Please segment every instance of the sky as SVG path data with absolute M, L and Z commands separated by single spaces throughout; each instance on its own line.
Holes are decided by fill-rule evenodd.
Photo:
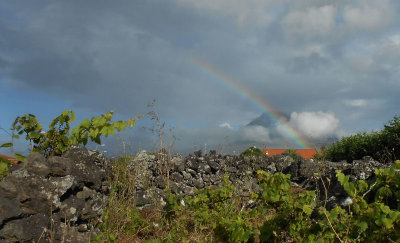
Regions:
M 0 128 L 0 143 L 9 141 L 9 128 L 16 117 L 28 113 L 35 114 L 41 123 L 46 125 L 64 110 L 73 110 L 77 115 L 77 122 L 114 110 L 116 119 L 126 119 L 146 114 L 153 109 L 147 106 L 155 99 L 155 107 L 168 135 L 176 151 L 189 151 L 195 149 L 228 149 L 231 153 L 236 145 L 265 144 L 272 147 L 295 146 L 283 140 L 273 140 L 271 127 L 245 126 L 264 112 L 276 119 L 281 127 L 288 130 L 287 139 L 298 138 L 303 141 L 344 136 L 358 132 L 378 130 L 395 115 L 399 115 L 400 99 L 400 2 L 395 0 L 334 0 L 201 0 L 124 0 L 116 1 L 94 0 L 79 1 L 34 0 L 30 1 L 0 1 Z M 134 129 L 123 133 L 120 137 L 134 149 L 152 147 L 157 136 L 150 131 L 155 122 L 143 115 Z M 118 140 L 107 139 L 102 149 L 115 150 L 118 145 Z M 26 151 L 26 145 L 21 141 L 15 141 L 15 149 Z M 277 113 L 285 114 L 288 118 L 281 121 Z M 0 153 L 7 153 L 7 149 L 1 149 Z

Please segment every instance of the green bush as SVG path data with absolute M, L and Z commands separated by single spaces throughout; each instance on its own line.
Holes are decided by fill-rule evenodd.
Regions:
M 103 212 L 102 239 L 111 242 L 127 239 L 131 242 L 141 241 L 150 242 L 311 242 L 400 242 L 400 161 L 396 161 L 390 168 L 375 170 L 376 178 L 370 181 L 361 180 L 352 182 L 340 171 L 335 172 L 337 179 L 352 200 L 345 208 L 337 206 L 329 211 L 325 207 L 325 202 L 317 200 L 316 192 L 292 187 L 290 176 L 282 173 L 273 174 L 262 171 L 257 171 L 257 176 L 261 190 L 258 194 L 251 192 L 249 197 L 245 201 L 252 199 L 255 206 L 250 208 L 243 207 L 244 202 L 239 189 L 230 183 L 227 175 L 223 181 L 222 186 L 218 188 L 207 187 L 196 191 L 195 195 L 179 196 L 167 192 L 167 203 L 161 210 L 153 209 L 161 215 L 150 218 L 141 216 L 142 212 L 131 202 L 133 194 L 126 193 L 132 181 L 124 179 L 128 176 L 124 165 L 115 171 L 117 176 L 113 181 L 112 194 L 109 205 Z
M 13 164 L 12 161 L 9 160 L 5 158 L 0 157 L 0 180 L 1 180 L 6 176 L 7 176 L 9 171 L 9 167 Z M 3 148 L 12 147 L 12 143 L 5 143 L 1 145 L 0 144 L 0 148 Z
M 9 168 L 12 164 L 12 162 L 5 158 L 0 157 L 0 180 L 1 180 L 6 176 L 8 175 Z
M 255 147 L 254 145 L 253 147 L 251 147 L 241 153 L 240 156 L 248 156 L 246 157 L 253 156 L 262 156 L 264 155 L 260 149 Z
M 112 123 L 113 110 L 99 117 L 93 117 L 90 119 L 83 120 L 80 125 L 72 129 L 70 134 L 70 124 L 75 120 L 75 113 L 71 111 L 64 111 L 52 121 L 47 132 L 43 131 L 42 126 L 38 121 L 35 115 L 31 114 L 26 114 L 21 117 L 17 117 L 12 125 L 12 131 L 16 133 L 13 137 L 18 139 L 20 135 L 25 134 L 25 139 L 29 141 L 31 145 L 31 150 L 43 153 L 45 156 L 54 155 L 59 155 L 68 150 L 71 145 L 76 145 L 81 144 L 86 145 L 89 139 L 97 144 L 101 144 L 101 135 L 106 137 L 115 133 L 115 130 L 121 131 L 127 128 L 126 126 L 133 127 L 137 118 L 126 121 L 119 121 Z
M 282 155 L 286 155 L 292 157 L 295 161 L 299 161 L 303 160 L 303 157 L 302 157 L 297 153 L 295 149 L 290 149 L 286 150 L 286 151 L 282 153 Z
M 337 161 L 345 160 L 351 162 L 354 160 L 360 159 L 364 156 L 370 156 L 382 162 L 392 162 L 400 158 L 400 116 L 396 116 L 386 124 L 382 130 L 369 133 L 365 132 L 342 138 L 341 140 L 334 143 L 325 150 L 324 155 L 328 160 Z

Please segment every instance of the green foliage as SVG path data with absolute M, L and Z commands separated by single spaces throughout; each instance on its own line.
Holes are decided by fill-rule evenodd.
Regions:
M 318 201 L 315 192 L 292 187 L 290 176 L 282 173 L 271 174 L 263 171 L 256 171 L 261 190 L 258 194 L 250 192 L 250 197 L 254 202 L 256 206 L 252 208 L 244 208 L 240 193 L 235 186 L 230 183 L 228 177 L 224 178 L 222 186 L 218 188 L 207 187 L 198 191 L 194 194 L 183 197 L 167 192 L 166 204 L 161 211 L 161 215 L 156 220 L 143 217 L 136 208 L 132 207 L 133 203 L 124 201 L 114 201 L 115 197 L 111 197 L 111 204 L 114 208 L 109 207 L 104 211 L 102 228 L 104 241 L 114 242 L 125 234 L 135 237 L 139 235 L 144 238 L 128 238 L 131 242 L 147 240 L 155 242 L 305 242 L 400 242 L 400 213 L 399 209 L 400 161 L 396 161 L 391 168 L 376 170 L 376 179 L 369 181 L 352 181 L 340 171 L 335 172 L 337 179 L 352 200 L 345 209 L 338 206 L 330 210 L 325 209 L 323 202 Z M 133 183 L 124 179 L 127 171 L 121 167 L 117 172 L 113 185 L 111 194 L 121 196 L 126 200 L 131 197 L 127 192 L 127 187 Z M 154 235 L 156 231 L 160 232 L 158 236 Z M 158 228 L 154 226 L 156 222 Z
M 377 177 L 375 183 L 376 183 L 375 188 L 376 193 L 375 196 L 375 200 L 378 202 L 383 202 L 392 208 L 397 208 L 397 210 L 400 210 L 400 160 L 397 160 L 390 168 L 380 169 L 375 169 L 375 173 Z
M 344 175 L 341 171 L 337 171 L 337 177 L 339 182 L 352 199 L 352 203 L 348 205 L 348 210 L 337 207 L 329 212 L 321 206 L 319 211 L 320 215 L 325 217 L 320 220 L 319 231 L 324 235 L 330 235 L 342 241 L 353 241 L 357 239 L 362 242 L 388 242 L 388 238 L 397 243 L 400 239 L 400 234 L 399 230 L 400 224 L 400 212 L 391 208 L 387 205 L 379 200 L 368 203 L 365 198 L 370 191 L 385 179 L 394 180 L 398 180 L 398 174 L 391 174 L 389 169 L 381 170 L 382 173 L 377 173 L 377 183 L 369 184 L 362 180 L 350 182 L 349 177 Z M 385 188 L 387 184 L 380 184 Z
M 386 124 L 382 130 L 369 133 L 363 132 L 347 137 L 345 137 L 328 147 L 324 153 L 327 159 L 334 161 L 346 160 L 350 162 L 357 159 L 360 159 L 364 156 L 368 155 L 383 162 L 392 162 L 399 158 L 400 158 L 400 116 L 396 116 Z
M 260 198 L 261 202 L 264 207 L 271 207 L 275 209 L 276 213 L 273 218 L 264 222 L 260 229 L 260 238 L 261 242 L 269 242 L 278 241 L 282 236 L 283 230 L 288 234 L 290 238 L 295 238 L 301 241 L 305 241 L 309 237 L 313 236 L 313 232 L 314 228 L 311 219 L 311 215 L 316 206 L 315 196 L 315 192 L 311 191 L 306 191 L 298 194 L 293 193 L 290 180 L 290 175 L 286 175 L 282 173 L 271 174 L 263 171 L 257 171 L 260 184 L 260 186 L 263 190 L 262 194 Z
M 35 150 L 43 153 L 47 155 L 56 155 L 61 154 L 69 148 L 70 144 L 69 137 L 70 123 L 74 121 L 76 115 L 71 111 L 63 111 L 60 115 L 53 120 L 49 126 L 49 130 L 45 133 L 40 136 L 40 141 L 36 143 Z
M 170 222 L 184 215 L 191 216 L 186 221 L 178 224 L 175 223 L 172 228 L 172 232 L 179 235 L 181 239 L 187 237 L 188 230 L 184 226 L 189 220 L 194 228 L 205 229 L 212 229 L 216 238 L 224 242 L 251 242 L 255 233 L 255 229 L 250 222 L 251 216 L 250 212 L 246 211 L 238 212 L 234 190 L 234 186 L 229 183 L 229 178 L 226 176 L 223 180 L 223 185 L 219 188 L 213 189 L 209 187 L 197 191 L 195 195 L 186 197 L 183 202 L 185 206 L 182 205 L 182 199 L 170 193 L 167 198 L 167 204 L 164 208 L 165 215 Z
M 128 126 L 133 127 L 137 118 L 126 121 L 117 121 L 113 123 L 111 121 L 113 115 L 113 111 L 102 115 L 99 117 L 95 117 L 82 121 L 80 125 L 72 129 L 71 134 L 70 133 L 70 124 L 75 120 L 75 113 L 71 111 L 63 111 L 60 115 L 53 120 L 49 126 L 49 130 L 46 132 L 42 131 L 42 126 L 34 115 L 30 114 L 23 115 L 22 117 L 17 117 L 12 125 L 12 130 L 17 133 L 13 137 L 18 139 L 20 135 L 25 134 L 25 139 L 30 141 L 32 151 L 42 152 L 45 156 L 54 155 L 59 155 L 69 149 L 71 145 L 75 144 L 76 145 L 81 144 L 86 145 L 89 139 L 97 144 L 101 144 L 101 135 L 106 137 L 115 133 L 115 130 L 120 131 L 126 129 Z
M 0 144 L 0 148 L 12 147 L 14 145 L 11 143 L 5 143 L 1 145 Z
M 251 147 L 241 153 L 240 156 L 248 156 L 246 157 L 255 156 L 262 156 L 264 155 L 260 149 L 255 147 L 254 145 L 253 147 Z
M 12 162 L 5 158 L 0 157 L 0 180 L 1 180 L 6 176 L 8 175 L 9 168 L 12 164 Z
M 9 168 L 13 163 L 9 160 L 5 158 L 0 158 L 0 180 L 1 180 L 6 176 L 8 175 Z M 4 148 L 11 147 L 14 145 L 11 143 L 5 143 L 1 145 L 0 144 L 0 148 Z M 16 159 L 20 161 L 24 161 L 25 159 L 25 157 L 21 155 L 17 154 L 15 154 Z
M 287 150 L 286 151 L 282 153 L 282 155 L 286 155 L 291 157 L 296 161 L 300 161 L 304 159 L 297 153 L 295 149 L 289 149 Z
M 32 145 L 32 143 L 36 143 L 36 144 L 40 143 L 42 128 L 41 124 L 38 121 L 35 115 L 31 114 L 26 114 L 21 117 L 17 117 L 12 125 L 12 129 L 10 130 L 15 130 L 17 134 L 12 136 L 17 139 L 18 139 L 21 134 L 22 136 L 25 132 L 25 139 L 31 142 Z

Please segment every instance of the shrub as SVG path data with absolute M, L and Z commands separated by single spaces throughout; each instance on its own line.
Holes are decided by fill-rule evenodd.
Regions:
M 254 145 L 253 147 L 251 147 L 241 153 L 240 156 L 262 156 L 264 155 L 260 149 L 255 147 Z
M 1 180 L 6 176 L 8 175 L 9 168 L 12 164 L 12 162 L 5 158 L 0 157 L 0 180 Z
M 392 162 L 399 158 L 400 158 L 400 116 L 396 116 L 387 123 L 381 131 L 376 131 L 369 133 L 365 132 L 342 138 L 341 140 L 334 143 L 324 151 L 324 155 L 328 160 L 337 161 L 345 160 L 350 162 L 368 155 L 382 162 Z
M 289 149 L 287 150 L 281 154 L 284 155 L 292 157 L 295 161 L 299 161 L 303 160 L 303 157 L 302 157 L 297 153 L 295 149 Z
M 11 130 L 18 133 L 12 136 L 18 139 L 20 135 L 25 134 L 25 139 L 31 142 L 31 150 L 43 153 L 45 156 L 54 155 L 59 155 L 69 149 L 71 145 L 76 145 L 81 144 L 86 145 L 89 139 L 97 144 L 101 144 L 101 137 L 102 135 L 106 137 L 115 133 L 115 130 L 121 131 L 128 127 L 126 126 L 133 127 L 138 117 L 127 121 L 119 121 L 112 123 L 110 122 L 113 115 L 113 110 L 99 117 L 92 117 L 91 120 L 87 119 L 82 121 L 81 124 L 74 128 L 73 129 L 70 135 L 70 124 L 75 120 L 75 113 L 71 111 L 64 111 L 52 121 L 47 132 L 42 131 L 42 126 L 38 121 L 35 115 L 31 114 L 27 114 L 16 118 L 12 126 Z
M 0 180 L 1 180 L 6 176 L 8 175 L 9 168 L 13 163 L 8 159 L 0 157 Z M 1 145 L 0 144 L 0 148 L 12 147 L 12 143 L 5 143 Z

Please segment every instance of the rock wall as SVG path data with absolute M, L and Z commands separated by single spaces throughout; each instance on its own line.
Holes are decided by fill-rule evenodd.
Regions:
M 26 162 L 11 167 L 11 173 L 0 182 L 0 242 L 88 242 L 89 238 L 96 234 L 95 227 L 99 220 L 107 200 L 109 185 L 106 179 L 107 172 L 109 167 L 107 159 L 101 154 L 97 152 L 90 152 L 84 148 L 74 147 L 67 152 L 61 157 L 54 157 L 44 158 L 41 154 L 33 153 L 28 157 Z
M 95 227 L 99 222 L 103 210 L 106 205 L 110 187 L 107 178 L 113 166 L 101 153 L 74 146 L 62 156 L 45 158 L 36 152 L 28 157 L 27 162 L 12 166 L 10 174 L 0 182 L 0 242 L 86 242 L 100 232 Z M 328 207 L 332 207 L 337 204 L 345 205 L 347 195 L 336 179 L 335 170 L 340 169 L 353 180 L 360 179 L 369 179 L 374 176 L 374 168 L 383 168 L 388 166 L 377 162 L 368 157 L 350 164 L 346 162 L 334 163 L 326 161 L 317 163 L 310 160 L 294 160 L 291 156 L 257 157 L 222 156 L 213 150 L 203 156 L 200 150 L 186 157 L 178 155 L 169 160 L 167 165 L 159 158 L 142 150 L 128 165 L 129 172 L 135 179 L 136 196 L 135 201 L 137 207 L 143 207 L 165 203 L 165 189 L 168 183 L 172 193 L 183 195 L 193 194 L 197 190 L 207 186 L 218 187 L 225 175 L 229 176 L 230 183 L 234 184 L 243 198 L 248 198 L 250 192 L 256 192 L 260 190 L 256 178 L 257 170 L 263 170 L 271 173 L 280 172 L 290 174 L 293 186 L 323 192 L 322 180 L 328 188 L 328 197 L 325 199 L 325 193 L 319 193 L 320 199 L 328 201 Z M 315 173 L 319 173 L 320 179 L 315 179 Z
M 200 150 L 186 157 L 182 157 L 178 155 L 172 158 L 169 162 L 168 168 L 154 155 L 150 155 L 145 151 L 141 151 L 130 163 L 129 168 L 136 179 L 137 185 L 136 206 L 141 207 L 151 205 L 154 201 L 155 197 L 163 203 L 164 191 L 167 182 L 169 184 L 170 190 L 174 193 L 183 195 L 192 194 L 198 189 L 208 186 L 214 187 L 219 186 L 223 177 L 228 174 L 231 183 L 237 187 L 243 197 L 249 196 L 249 192 L 258 192 L 260 189 L 256 178 L 257 170 L 263 170 L 271 173 L 282 172 L 286 174 L 290 174 L 293 186 L 311 190 L 317 190 L 321 200 L 327 200 L 329 208 L 346 200 L 347 195 L 336 179 L 336 170 L 340 170 L 345 174 L 350 176 L 350 180 L 356 180 L 360 179 L 367 180 L 373 177 L 375 168 L 385 168 L 387 165 L 374 161 L 369 157 L 365 157 L 361 160 L 356 160 L 352 163 L 342 162 L 315 162 L 311 160 L 295 160 L 289 156 L 276 156 L 268 157 L 264 156 L 258 157 L 223 156 L 212 151 L 203 156 Z M 328 198 L 326 198 L 322 181 L 323 179 L 328 191 Z M 165 175 L 168 170 L 169 178 Z M 319 179 L 314 176 L 318 173 Z

